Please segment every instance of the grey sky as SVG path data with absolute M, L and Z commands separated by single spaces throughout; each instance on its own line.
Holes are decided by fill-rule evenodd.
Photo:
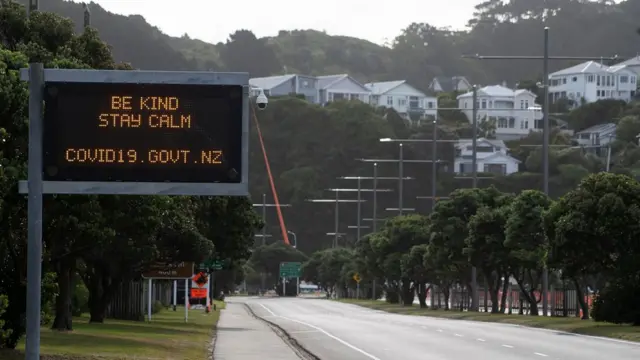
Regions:
M 123 15 L 138 14 L 144 16 L 149 23 L 160 28 L 169 35 L 178 36 L 187 33 L 192 37 L 211 42 L 225 41 L 230 33 L 242 28 L 250 29 L 259 37 L 276 35 L 279 30 L 308 29 L 323 30 L 332 35 L 344 35 L 367 39 L 380 44 L 397 36 L 403 28 L 413 22 L 425 22 L 439 26 L 450 26 L 454 28 L 463 28 L 473 12 L 473 7 L 482 0 L 396 0 L 392 1 L 336 0 L 312 1 L 290 0 L 275 0 L 271 1 L 251 0 L 230 1 L 226 0 L 92 0 L 109 11 Z

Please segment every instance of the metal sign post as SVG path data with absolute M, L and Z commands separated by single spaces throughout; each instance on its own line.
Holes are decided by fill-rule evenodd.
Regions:
M 40 360 L 41 293 L 42 249 L 42 221 L 43 215 L 42 211 L 43 183 L 42 179 L 43 155 L 42 147 L 43 127 L 43 117 L 44 68 L 42 63 L 31 63 L 28 70 L 29 80 L 29 147 L 27 190 L 28 188 L 28 232 L 27 255 L 27 281 L 26 338 L 25 351 L 27 360 Z

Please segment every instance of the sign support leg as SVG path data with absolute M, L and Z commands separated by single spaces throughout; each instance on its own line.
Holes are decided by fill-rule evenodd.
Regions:
M 286 294 L 286 279 L 283 275 L 282 280 L 282 296 L 284 297 Z
M 185 289 L 184 293 L 185 299 L 184 298 L 185 312 L 185 317 L 184 315 L 185 323 L 189 322 L 188 321 L 189 301 L 189 283 L 190 279 L 185 279 Z
M 147 302 L 148 300 L 147 307 L 147 313 L 148 317 L 147 318 L 149 322 L 151 322 L 152 310 L 152 290 L 153 280 L 154 279 L 150 278 L 148 280 L 148 297 Z
M 177 307 L 177 280 L 174 280 L 173 283 L 173 310 L 176 311 Z
M 43 63 L 30 63 L 29 68 L 29 137 L 28 170 L 28 233 L 27 256 L 27 289 L 26 312 L 26 335 L 25 356 L 26 360 L 40 360 L 41 290 L 42 254 L 42 205 L 43 181 L 42 177 L 43 159 L 42 141 L 43 125 L 43 110 L 44 72 Z

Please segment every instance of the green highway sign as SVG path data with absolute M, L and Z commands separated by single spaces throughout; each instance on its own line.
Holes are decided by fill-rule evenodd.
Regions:
M 215 260 L 209 259 L 204 262 L 199 264 L 199 268 L 201 269 L 218 270 L 222 270 L 225 262 L 222 260 Z
M 301 263 L 299 262 L 282 262 L 281 264 L 280 262 L 280 267 L 279 271 L 280 277 L 287 278 L 296 278 L 300 277 L 301 273 Z

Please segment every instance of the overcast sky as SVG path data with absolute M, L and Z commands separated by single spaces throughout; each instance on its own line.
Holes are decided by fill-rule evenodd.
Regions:
M 92 0 L 109 11 L 123 15 L 140 14 L 152 25 L 157 26 L 169 35 L 180 36 L 185 33 L 194 38 L 215 43 L 226 40 L 229 34 L 238 29 L 250 29 L 259 37 L 276 35 L 279 30 L 308 29 L 323 30 L 332 35 L 346 35 L 365 39 L 381 44 L 396 37 L 404 27 L 413 22 L 425 22 L 438 26 L 450 26 L 454 28 L 463 28 L 473 12 L 473 7 L 483 0 L 328 0 L 321 1 L 283 0 L 262 1 L 257 0 Z

